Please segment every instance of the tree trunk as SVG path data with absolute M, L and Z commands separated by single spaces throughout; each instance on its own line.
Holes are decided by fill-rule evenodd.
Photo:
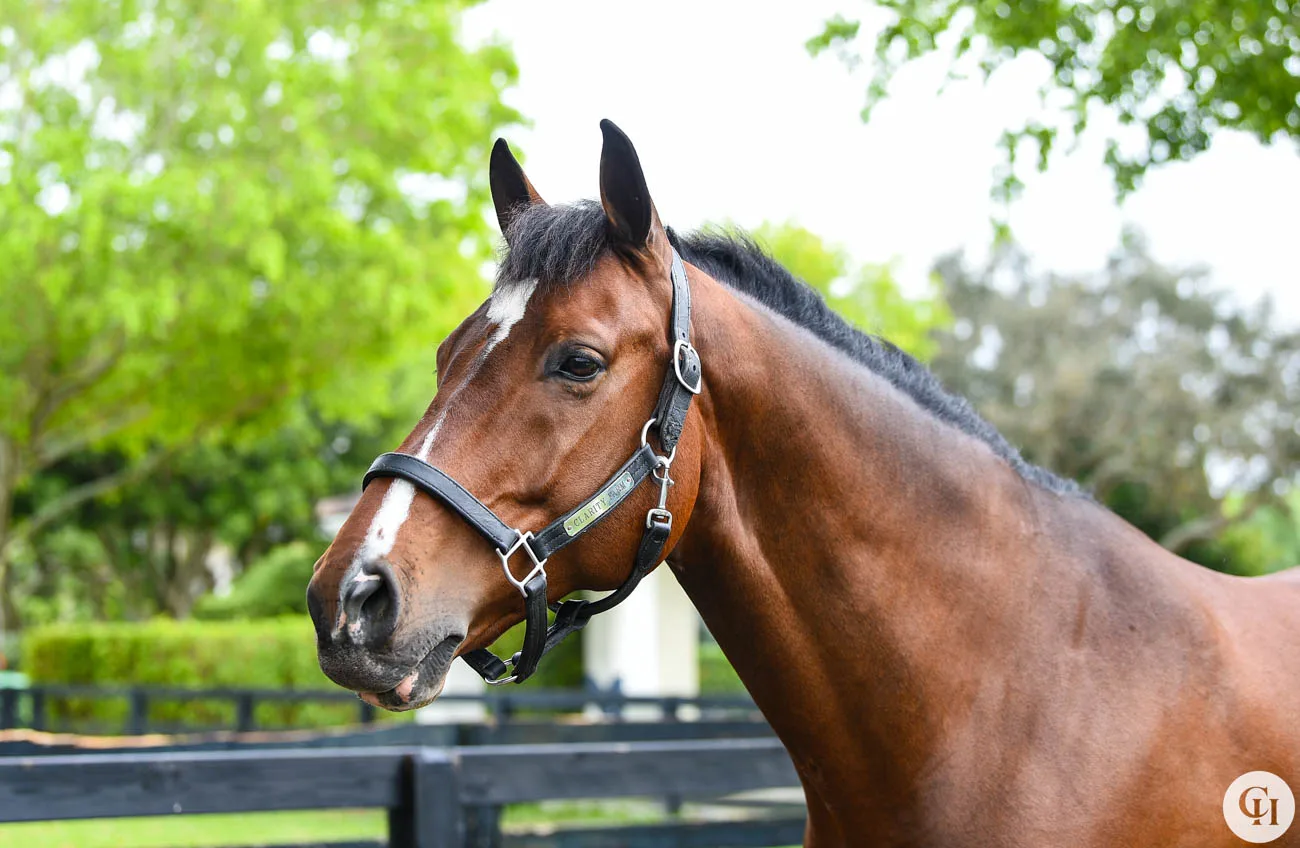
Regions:
M 199 593 L 207 587 L 206 559 L 214 544 L 215 534 L 211 529 L 182 533 L 174 542 L 170 579 L 165 592 L 166 604 L 162 611 L 177 619 L 188 618 Z

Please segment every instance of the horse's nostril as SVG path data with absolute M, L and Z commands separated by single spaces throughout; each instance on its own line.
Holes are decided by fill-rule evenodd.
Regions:
M 344 589 L 342 607 L 345 618 L 343 629 L 352 640 L 370 646 L 379 646 L 389 639 L 396 627 L 399 605 L 395 581 L 387 563 L 367 563 Z

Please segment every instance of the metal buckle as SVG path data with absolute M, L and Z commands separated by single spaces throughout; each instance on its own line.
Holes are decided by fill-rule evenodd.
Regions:
M 691 385 L 682 374 L 680 353 L 683 349 L 687 350 L 699 361 L 698 352 L 688 340 L 678 339 L 674 345 L 672 356 L 674 373 L 679 383 L 691 393 L 698 395 L 702 387 L 702 368 L 695 385 Z
M 503 552 L 498 548 L 496 552 L 501 560 L 504 573 L 508 580 L 527 598 L 526 585 L 531 579 L 539 573 L 545 576 L 545 570 L 546 558 L 539 561 L 532 549 L 526 542 L 534 538 L 531 531 L 525 532 L 515 529 L 518 537 L 508 550 Z M 512 574 L 509 563 L 510 559 L 521 547 L 525 550 L 534 566 L 522 580 L 517 580 Z
M 512 673 L 507 676 L 493 680 L 484 679 L 485 683 L 490 686 L 497 686 L 512 683 L 517 680 L 517 675 Z M 521 651 L 506 659 L 502 660 L 509 670 L 513 670 L 520 656 Z
M 658 517 L 668 525 L 669 530 L 671 530 L 673 518 L 672 513 L 666 509 L 652 508 L 647 512 L 646 521 L 646 528 L 649 529 L 653 526 L 654 518 Z

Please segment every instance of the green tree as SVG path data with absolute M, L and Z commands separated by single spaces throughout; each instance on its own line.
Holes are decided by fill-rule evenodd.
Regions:
M 1112 108 L 1122 124 L 1143 128 L 1146 142 L 1136 151 L 1124 151 L 1117 139 L 1110 139 L 1105 156 L 1121 196 L 1133 190 L 1150 167 L 1169 161 L 1188 160 L 1207 149 L 1216 131 L 1237 128 L 1266 144 L 1287 139 L 1300 142 L 1300 2 L 1296 0 L 892 0 L 874 0 L 888 20 L 868 42 L 874 62 L 863 119 L 887 94 L 894 75 L 907 63 L 935 52 L 949 55 L 955 76 L 963 58 L 975 59 L 985 79 L 1002 64 L 1022 54 L 1038 55 L 1050 66 L 1050 77 L 1042 86 L 1043 99 L 1062 105 L 1052 119 L 1027 121 L 1003 135 L 1008 166 L 996 191 L 1008 199 L 1020 188 L 1014 166 L 1023 141 L 1035 147 L 1039 170 L 1044 169 L 1060 138 L 1077 138 L 1095 116 L 1097 105 Z M 852 64 L 862 60 L 858 44 L 863 31 L 862 21 L 837 15 L 806 45 L 815 54 L 832 49 Z
M 940 349 L 931 366 L 949 387 L 962 393 L 1032 461 L 1084 483 L 1102 501 L 1167 548 L 1218 569 L 1251 572 L 1281 565 L 1275 555 L 1254 556 L 1242 536 L 1227 538 L 1224 533 L 1271 516 L 1288 515 L 1300 457 L 1300 333 L 1276 326 L 1268 301 L 1248 310 L 1208 287 L 1198 270 L 1163 267 L 1151 259 L 1140 239 L 1130 234 L 1099 278 L 1071 278 L 1033 273 L 1020 253 L 1008 248 L 983 269 L 970 269 L 954 256 L 940 263 L 939 272 L 956 321 L 938 336 Z
M 243 433 L 272 428 L 307 393 L 324 413 L 337 417 L 384 412 L 393 400 L 382 370 L 403 359 L 431 367 L 434 342 L 483 292 L 480 271 L 493 243 L 485 217 L 488 146 L 500 127 L 518 119 L 499 97 L 517 74 L 509 51 L 496 43 L 470 49 L 459 44 L 460 3 L 437 0 L 209 4 L 191 0 L 39 0 L 2 6 L 0 31 L 0 340 L 0 632 L 13 609 L 9 565 L 19 547 L 80 505 L 152 470 L 179 451 L 237 423 Z M 117 451 L 130 461 L 112 463 L 19 517 L 14 498 L 39 472 L 90 448 Z
M 400 439 L 389 426 L 370 427 L 324 419 L 305 404 L 288 412 L 280 428 L 254 439 L 214 440 L 193 446 L 163 460 L 148 476 L 80 506 L 18 550 L 11 562 L 16 622 L 26 626 L 59 620 L 100 619 L 144 619 L 161 613 L 178 618 L 187 616 L 196 597 L 214 586 L 213 562 L 237 575 L 273 546 L 299 539 L 320 551 L 324 546 L 315 509 L 319 500 L 341 491 L 353 491 L 369 459 Z M 133 460 L 119 451 L 81 452 L 44 471 L 19 492 L 15 515 L 29 514 L 84 483 L 114 474 Z M 302 577 L 296 591 L 300 597 L 307 578 Z
M 795 275 L 819 291 L 836 311 L 861 330 L 879 335 L 921 359 L 928 359 L 935 349 L 931 331 L 950 322 L 948 310 L 937 288 L 921 298 L 907 298 L 900 291 L 890 267 L 878 265 L 856 265 L 843 247 L 827 243 L 814 233 L 792 222 L 777 224 L 765 222 L 749 235 Z
M 322 546 L 300 541 L 274 547 L 264 556 L 254 561 L 233 585 L 229 594 L 220 597 L 208 595 L 200 599 L 194 610 L 196 618 L 211 620 L 270 618 L 279 616 L 306 615 L 305 587 L 311 576 L 313 566 L 321 552 Z
M 1258 564 L 1258 571 L 1269 572 L 1300 565 L 1300 489 L 1293 488 L 1283 506 L 1264 506 L 1247 519 L 1227 529 L 1222 538 L 1234 560 L 1239 562 Z M 1224 507 L 1233 512 L 1241 508 L 1238 503 L 1230 502 Z

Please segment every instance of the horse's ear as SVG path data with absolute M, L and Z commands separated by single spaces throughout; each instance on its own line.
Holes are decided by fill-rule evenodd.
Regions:
M 489 173 L 491 193 L 502 234 L 506 235 L 510 222 L 519 210 L 533 204 L 545 203 L 529 180 L 504 139 L 498 138 L 491 153 Z
M 639 159 L 631 141 L 615 124 L 606 119 L 599 122 L 604 137 L 600 167 L 600 189 L 601 201 L 612 233 L 625 242 L 637 248 L 646 246 L 655 218 L 655 214 Z

